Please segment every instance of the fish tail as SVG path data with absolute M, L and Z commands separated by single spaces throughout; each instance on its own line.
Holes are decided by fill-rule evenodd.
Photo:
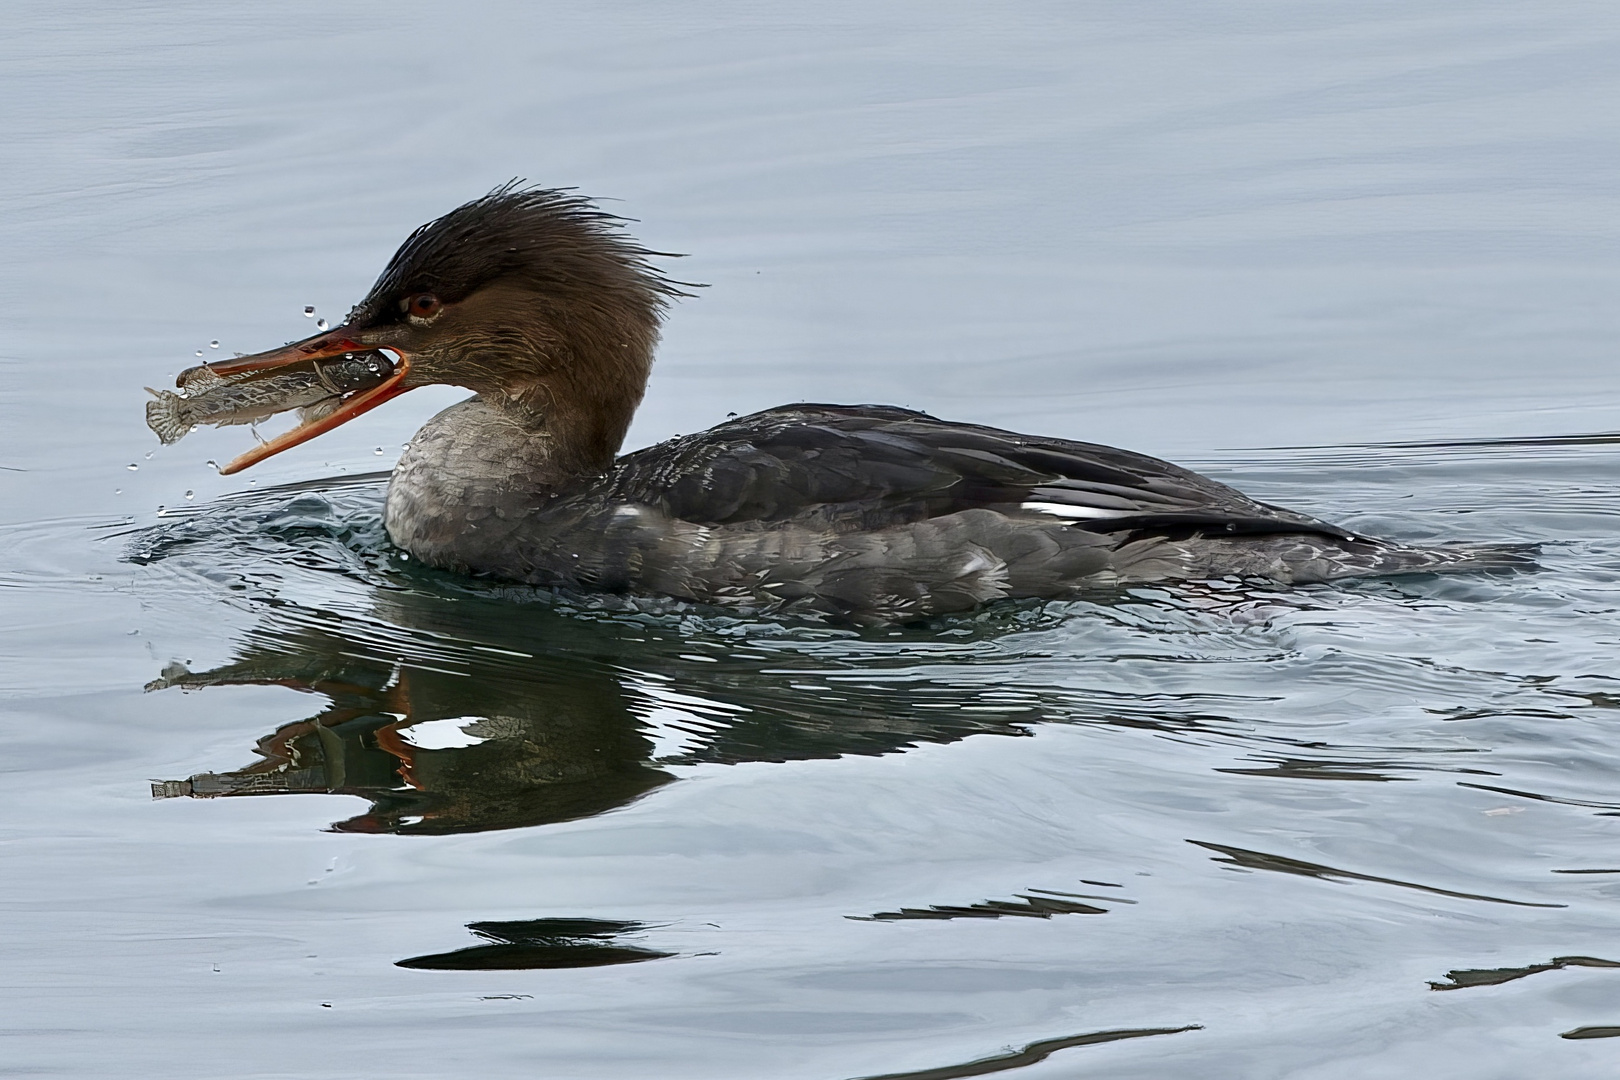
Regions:
M 148 387 L 147 391 L 153 395 L 154 400 L 147 402 L 145 408 L 147 424 L 164 445 L 170 445 L 181 439 L 195 427 L 195 423 L 186 415 L 185 400 L 178 395 L 167 391 L 158 391 Z

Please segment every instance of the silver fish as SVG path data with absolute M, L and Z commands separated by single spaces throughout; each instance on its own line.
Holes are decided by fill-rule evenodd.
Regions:
M 337 409 L 345 395 L 379 385 L 393 375 L 393 365 L 384 354 L 359 352 L 350 357 L 320 361 L 271 373 L 232 377 L 219 375 L 205 365 L 189 369 L 179 376 L 180 393 L 147 389 L 155 399 L 146 403 L 146 423 L 165 445 L 175 443 L 201 424 L 220 426 L 255 423 L 282 412 L 299 409 L 302 423 L 318 419 Z

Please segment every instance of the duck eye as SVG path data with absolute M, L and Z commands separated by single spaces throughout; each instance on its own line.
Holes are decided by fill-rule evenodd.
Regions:
M 438 313 L 442 307 L 442 303 L 436 295 L 429 293 L 423 293 L 404 298 L 399 305 L 409 315 L 419 317 L 430 317 Z

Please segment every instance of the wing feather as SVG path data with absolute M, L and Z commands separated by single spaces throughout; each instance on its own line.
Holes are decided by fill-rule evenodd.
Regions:
M 1204 530 L 1243 534 L 1305 532 L 1352 539 L 1350 533 L 1311 517 L 1260 503 L 1225 485 L 1157 459 L 1117 449 L 942 421 L 923 413 L 882 406 L 799 405 L 767 410 L 622 458 L 609 480 L 614 497 L 655 506 L 671 517 L 701 525 L 806 522 L 841 530 L 881 528 L 984 507 L 1013 516 L 1039 516 L 1093 532 L 1136 534 Z

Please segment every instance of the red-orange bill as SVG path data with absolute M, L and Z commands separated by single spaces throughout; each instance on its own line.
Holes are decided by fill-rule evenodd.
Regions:
M 267 458 L 325 433 L 411 389 L 404 382 L 410 370 L 409 357 L 397 350 L 389 350 L 398 354 L 392 374 L 380 384 L 348 395 L 329 413 L 300 425 L 238 456 L 219 470 L 223 476 L 237 473 Z M 209 370 L 221 376 L 241 376 L 353 353 L 373 351 L 371 347 L 356 342 L 349 337 L 344 327 L 259 354 L 206 364 Z

